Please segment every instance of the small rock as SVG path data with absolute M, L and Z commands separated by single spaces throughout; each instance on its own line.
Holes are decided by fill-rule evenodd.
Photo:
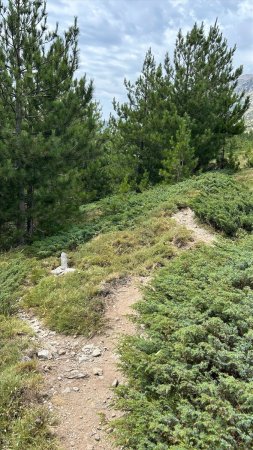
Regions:
M 62 394 L 67 394 L 71 392 L 71 389 L 68 387 L 62 391 Z
M 37 355 L 39 359 L 46 360 L 48 360 L 52 358 L 52 356 L 48 350 L 41 350 L 39 351 L 38 351 Z
M 61 356 L 62 356 L 66 354 L 66 350 L 64 349 L 59 349 L 58 353 L 60 357 Z
M 95 348 L 92 353 L 92 356 L 95 357 L 100 357 L 102 354 L 101 349 L 97 348 Z
M 48 372 L 51 371 L 52 367 L 51 369 L 51 366 L 46 365 L 44 366 L 43 367 L 44 372 Z
M 86 354 L 91 354 L 94 349 L 94 345 L 92 344 L 88 345 L 87 345 L 82 348 L 82 352 Z
M 119 384 L 119 380 L 117 379 L 115 379 L 112 384 L 112 387 L 116 388 Z
M 66 378 L 71 379 L 79 379 L 88 378 L 88 374 L 86 373 L 82 373 L 76 370 L 73 370 L 73 371 L 65 375 Z
M 78 360 L 78 361 L 80 364 L 87 361 L 90 361 L 90 357 L 86 355 L 83 355 L 79 357 Z
M 96 441 L 100 441 L 100 436 L 96 434 L 94 437 L 94 438 Z
M 32 359 L 28 356 L 24 356 L 21 358 L 21 362 L 24 362 L 22 363 L 32 361 Z
M 93 370 L 93 374 L 98 376 L 102 376 L 103 374 L 103 370 L 100 368 L 94 368 Z
M 80 388 L 78 387 L 73 387 L 73 391 L 75 392 L 79 392 L 80 390 Z

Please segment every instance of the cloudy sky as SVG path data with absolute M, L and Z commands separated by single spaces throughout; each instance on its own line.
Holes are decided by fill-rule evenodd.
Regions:
M 199 22 L 204 21 L 208 27 L 218 18 L 220 26 L 230 45 L 237 44 L 237 51 L 235 59 L 235 65 L 244 64 L 244 73 L 253 73 L 253 0 L 47 0 L 50 24 L 58 21 L 62 30 L 72 23 L 74 15 L 78 17 L 80 32 L 80 74 L 86 73 L 88 77 L 94 79 L 96 97 L 102 105 L 104 117 L 107 118 L 112 108 L 111 103 L 114 96 L 118 101 L 123 101 L 125 92 L 123 82 L 125 77 L 133 82 L 137 77 L 140 71 L 146 51 L 151 47 L 158 62 L 162 61 L 166 51 L 172 52 L 179 27 L 186 31 L 192 27 L 195 21 Z

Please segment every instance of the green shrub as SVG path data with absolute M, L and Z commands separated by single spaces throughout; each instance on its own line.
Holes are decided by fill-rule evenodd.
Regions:
M 222 231 L 229 236 L 235 235 L 239 229 L 244 229 L 251 232 L 253 228 L 253 200 L 252 195 L 248 189 L 234 180 L 232 177 L 224 174 L 209 174 L 199 178 L 198 183 L 200 194 L 192 200 L 191 205 L 199 218 L 204 222 L 208 223 L 218 230 Z
M 128 380 L 127 385 L 118 388 L 118 407 L 125 412 L 124 417 L 116 422 L 116 433 L 119 445 L 125 446 L 128 450 L 171 449 L 245 450 L 253 447 L 253 292 L 253 260 L 252 256 L 253 238 L 250 237 L 237 244 L 224 244 L 217 248 L 203 248 L 183 254 L 161 270 L 151 287 L 147 291 L 144 300 L 136 306 L 140 316 L 138 322 L 146 327 L 143 335 L 125 339 L 121 346 L 122 367 Z
M 171 214 L 177 210 L 177 205 L 188 204 L 191 197 L 196 194 L 193 179 L 173 186 L 162 185 L 139 194 L 122 194 L 107 198 L 82 208 L 83 222 L 77 224 L 68 230 L 42 240 L 34 242 L 31 246 L 26 248 L 27 254 L 36 256 L 42 258 L 47 257 L 65 250 L 74 250 L 80 245 L 90 240 L 97 235 L 113 231 L 119 231 L 132 229 L 141 224 L 145 223 L 157 209 L 161 210 L 165 209 Z

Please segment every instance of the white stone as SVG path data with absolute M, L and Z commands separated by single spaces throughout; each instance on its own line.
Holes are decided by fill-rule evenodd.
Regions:
M 62 391 L 62 394 L 67 394 L 71 392 L 71 389 L 68 387 Z
M 62 252 L 61 255 L 61 267 L 63 271 L 67 270 L 68 268 L 68 258 L 66 253 Z
M 47 360 L 52 358 L 52 356 L 49 351 L 50 350 L 45 350 L 45 349 L 43 350 L 39 350 L 37 354 L 38 358 L 43 360 Z
M 98 357 L 101 356 L 102 353 L 100 349 L 99 348 L 95 348 L 93 352 L 92 353 L 93 358 L 94 357 Z

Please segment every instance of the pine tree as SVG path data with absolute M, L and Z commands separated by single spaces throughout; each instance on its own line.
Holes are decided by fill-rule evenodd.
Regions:
M 244 99 L 244 95 L 236 94 L 235 89 L 237 85 L 238 79 L 242 72 L 242 66 L 234 71 L 233 64 L 233 56 L 237 47 L 229 48 L 226 40 L 223 36 L 216 22 L 210 29 L 206 37 L 203 22 L 199 27 L 196 23 L 192 30 L 184 37 L 180 31 L 177 38 L 174 57 L 175 81 L 174 85 L 175 101 L 178 112 L 182 117 L 186 112 L 192 122 L 192 144 L 195 149 L 199 163 L 199 167 L 206 167 L 209 161 L 213 159 L 219 160 L 224 158 L 223 149 L 227 138 L 242 133 L 244 129 L 243 116 L 248 107 L 248 98 Z
M 7 223 L 18 232 L 20 242 L 24 241 L 25 236 L 33 234 L 35 229 L 46 233 L 53 223 L 59 227 L 62 213 L 76 204 L 77 186 L 81 175 L 79 168 L 84 168 L 84 160 L 91 144 L 92 135 L 96 126 L 96 108 L 92 99 L 94 85 L 84 77 L 77 81 L 74 76 L 78 66 L 78 32 L 77 21 L 60 37 L 57 26 L 54 31 L 49 31 L 47 23 L 46 1 L 9 0 L 7 7 L 0 1 L 0 110 L 4 111 L 0 124 L 0 165 L 2 170 L 7 165 L 6 179 L 2 180 L 4 194 L 0 199 L 2 210 L 0 220 L 0 225 Z M 78 143 L 75 137 L 77 128 L 82 136 Z M 5 205 L 6 195 L 10 200 Z M 80 141 L 86 146 L 81 148 Z
M 169 147 L 164 152 L 164 160 L 162 161 L 163 169 L 160 170 L 160 174 L 166 182 L 178 182 L 190 176 L 195 168 L 198 160 L 194 156 L 194 150 L 191 146 L 191 135 L 189 118 L 186 116 L 181 118 L 179 122 L 179 126 L 175 137 L 171 139 Z
M 143 184 L 143 177 L 146 183 L 154 183 L 158 182 L 160 178 L 159 171 L 161 167 L 162 156 L 165 144 L 172 132 L 168 123 L 175 112 L 170 103 L 170 94 L 171 88 L 169 82 L 165 83 L 161 64 L 156 66 L 155 60 L 150 48 L 145 57 L 141 74 L 134 84 L 125 80 L 125 85 L 127 92 L 128 102 L 121 105 L 114 101 L 114 108 L 117 114 L 117 118 L 113 118 L 114 127 L 119 135 L 118 142 L 120 141 L 122 145 L 118 149 L 119 154 L 128 155 L 131 166 L 135 172 L 135 178 L 137 185 Z

